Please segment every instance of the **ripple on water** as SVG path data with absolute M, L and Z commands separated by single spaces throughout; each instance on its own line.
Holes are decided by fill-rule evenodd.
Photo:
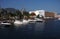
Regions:
M 0 28 L 0 38 L 5 39 L 6 38 L 7 39 L 11 38 L 9 39 L 18 39 L 16 38 L 23 39 L 46 39 L 44 38 L 49 39 L 51 39 L 56 38 L 56 39 L 60 38 L 60 21 L 57 21 L 52 20 L 48 21 L 44 23 L 39 22 L 26 24 L 27 25 L 22 25 L 18 27 L 18 28 L 14 26 L 13 28 L 11 27 L 6 27 Z

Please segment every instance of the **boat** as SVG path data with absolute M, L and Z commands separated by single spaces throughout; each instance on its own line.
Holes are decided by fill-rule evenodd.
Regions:
M 30 21 L 23 19 L 22 23 L 23 21 L 23 25 L 24 24 L 30 23 L 28 22 Z
M 11 25 L 11 23 L 6 21 L 4 21 L 0 23 L 0 25 Z
M 0 27 L 11 27 L 12 24 L 10 22 L 6 21 L 1 21 L 0 23 Z
M 36 17 L 36 22 L 43 22 L 45 20 L 37 18 Z
M 60 20 L 60 18 L 57 19 Z
M 29 23 L 35 23 L 37 21 L 34 19 L 29 19 L 29 21 L 28 19 Z
M 19 20 L 15 20 L 14 23 L 15 26 L 18 26 L 23 24 L 23 22 Z

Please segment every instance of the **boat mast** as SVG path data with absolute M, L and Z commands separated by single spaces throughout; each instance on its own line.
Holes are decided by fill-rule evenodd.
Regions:
M 25 7 L 24 2 L 25 4 L 24 0 L 23 0 L 22 5 L 21 13 L 23 14 L 24 10 L 25 12 Z

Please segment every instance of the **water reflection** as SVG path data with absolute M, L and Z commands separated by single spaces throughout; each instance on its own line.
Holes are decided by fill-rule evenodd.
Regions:
M 60 21 L 48 20 L 50 21 L 43 22 L 39 22 L 31 23 L 24 25 L 22 25 L 18 27 L 11 27 L 13 28 L 9 27 L 5 27 L 0 29 L 0 39 L 2 38 L 3 39 L 47 39 L 58 38 L 56 39 L 60 38 Z
M 41 23 L 37 22 L 35 25 L 35 31 L 43 31 L 45 23 Z
M 59 36 L 60 36 L 60 28 L 59 28 L 60 27 L 60 21 L 57 20 L 55 21 L 55 20 L 50 20 L 45 22 L 44 31 L 43 31 L 43 34 L 42 34 L 43 36 L 42 37 L 46 38 L 46 39 L 53 39 L 54 38 L 54 39 L 57 38 L 57 39 L 60 38 Z M 58 29 L 58 30 L 57 29 Z M 57 31 L 56 30 L 57 30 Z

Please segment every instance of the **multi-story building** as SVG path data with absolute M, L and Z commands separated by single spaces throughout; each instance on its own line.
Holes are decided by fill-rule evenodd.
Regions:
M 53 12 L 45 12 L 45 17 L 46 19 L 51 18 L 55 18 L 55 13 Z
M 45 17 L 45 11 L 43 10 L 37 10 L 35 11 L 31 11 L 28 13 L 32 14 L 30 13 L 35 13 L 37 17 L 39 14 L 39 17 L 43 17 L 41 16 Z
M 30 11 L 29 13 L 31 14 L 32 12 L 36 14 L 36 16 L 39 15 L 39 17 L 43 17 L 44 19 L 55 18 L 56 13 L 54 12 L 50 12 L 43 10 L 38 10 L 34 11 Z

